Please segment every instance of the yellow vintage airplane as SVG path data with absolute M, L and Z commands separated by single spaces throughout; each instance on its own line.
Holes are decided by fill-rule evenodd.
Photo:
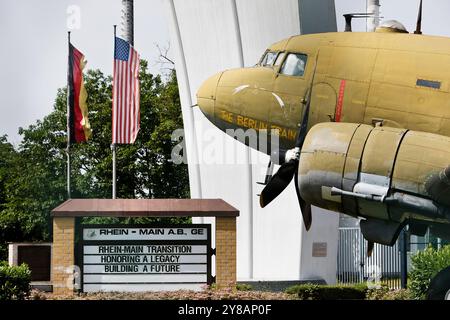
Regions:
M 311 205 L 363 218 L 360 224 L 362 233 L 372 248 L 374 242 L 392 246 L 406 223 L 413 234 L 424 235 L 429 227 L 438 237 L 450 239 L 450 38 L 410 34 L 398 23 L 389 22 L 372 33 L 329 33 L 294 36 L 271 45 L 254 67 L 223 71 L 206 80 L 197 93 L 198 105 L 206 117 L 221 130 L 234 129 L 247 129 L 279 135 L 279 150 L 273 150 L 260 140 L 254 148 L 272 155 L 272 161 L 282 165 L 275 175 L 269 175 L 260 197 L 261 207 L 265 206 L 278 196 L 294 178 L 306 230 L 311 226 Z

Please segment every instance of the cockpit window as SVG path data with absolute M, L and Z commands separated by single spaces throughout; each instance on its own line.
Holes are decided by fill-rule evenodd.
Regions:
M 276 59 L 278 52 L 269 51 L 268 50 L 261 61 L 260 65 L 263 66 L 273 66 L 274 63 Z
M 303 76 L 305 71 L 305 68 L 307 60 L 307 56 L 304 54 L 290 53 L 286 58 L 280 72 L 281 74 L 293 76 Z

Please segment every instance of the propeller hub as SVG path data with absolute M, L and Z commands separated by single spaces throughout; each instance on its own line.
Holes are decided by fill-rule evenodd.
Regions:
M 300 157 L 300 149 L 301 148 L 297 147 L 286 151 L 285 158 L 285 162 L 288 162 L 293 160 L 298 161 L 299 161 Z

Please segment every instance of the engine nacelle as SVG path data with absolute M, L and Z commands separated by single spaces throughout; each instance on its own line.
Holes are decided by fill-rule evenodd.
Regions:
M 424 220 L 448 223 L 448 207 L 446 203 L 436 203 L 437 198 L 428 192 L 440 187 L 431 188 L 429 183 L 435 180 L 442 184 L 443 179 L 437 179 L 450 166 L 450 137 L 389 127 L 375 127 L 363 124 L 341 123 L 321 123 L 310 129 L 301 152 L 299 168 L 299 187 L 302 197 L 308 202 L 319 207 L 361 217 L 392 221 L 402 223 L 406 220 Z M 441 191 L 449 193 L 447 196 L 440 194 L 440 198 L 450 198 L 450 187 Z

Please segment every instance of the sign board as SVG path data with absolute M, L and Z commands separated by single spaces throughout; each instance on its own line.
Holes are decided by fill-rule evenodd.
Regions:
M 313 242 L 312 255 L 314 257 L 327 257 L 327 243 L 325 242 Z
M 78 243 L 79 263 L 81 271 L 81 288 L 83 292 L 110 291 L 145 291 L 191 289 L 200 289 L 204 285 L 212 283 L 211 270 L 211 226 L 198 224 L 192 225 L 81 225 L 79 231 L 80 238 Z

